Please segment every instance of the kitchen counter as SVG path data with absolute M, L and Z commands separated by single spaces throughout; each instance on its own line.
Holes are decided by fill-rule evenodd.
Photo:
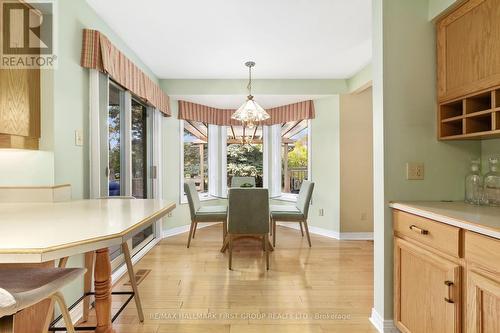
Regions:
M 495 238 L 500 240 L 500 207 L 475 206 L 462 202 L 430 201 L 416 201 L 412 202 L 392 202 L 388 205 L 392 208 L 433 220 L 451 225 Z

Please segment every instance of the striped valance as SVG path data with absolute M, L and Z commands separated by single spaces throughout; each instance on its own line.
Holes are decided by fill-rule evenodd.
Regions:
M 83 29 L 81 60 L 81 67 L 96 69 L 106 73 L 115 81 L 139 97 L 142 98 L 168 116 L 170 117 L 169 98 L 153 80 L 120 51 L 117 47 L 113 45 L 105 35 L 95 30 Z
M 236 111 L 233 109 L 220 109 L 181 100 L 178 102 L 179 106 L 178 118 L 180 119 L 196 121 L 216 125 L 227 125 L 241 125 L 241 122 L 231 119 L 231 115 Z M 271 125 L 307 119 L 313 119 L 315 116 L 314 102 L 310 100 L 305 101 L 277 107 L 265 110 L 270 114 L 271 118 L 262 123 L 265 125 Z

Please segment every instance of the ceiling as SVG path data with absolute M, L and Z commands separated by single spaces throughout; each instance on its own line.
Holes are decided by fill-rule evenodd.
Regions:
M 320 79 L 348 79 L 371 61 L 371 0 L 256 0 L 252 1 L 230 0 L 149 0 L 145 1 L 129 0 L 86 0 L 94 9 L 159 78 L 211 79 L 246 78 L 247 71 L 243 64 L 248 60 L 254 60 L 257 64 L 254 70 L 254 78 L 297 79 L 301 78 Z

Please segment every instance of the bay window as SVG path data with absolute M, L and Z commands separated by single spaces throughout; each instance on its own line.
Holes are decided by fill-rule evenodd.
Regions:
M 309 179 L 309 132 L 308 119 L 296 122 L 289 122 L 282 125 L 282 140 L 281 145 L 282 149 L 281 160 L 282 167 L 281 192 L 286 193 L 298 194 L 303 181 Z
M 207 194 L 209 187 L 209 176 L 208 172 L 209 168 L 208 159 L 208 154 L 209 150 L 208 145 L 208 125 L 201 122 L 191 121 L 185 120 L 187 121 L 182 121 L 182 134 L 183 176 L 183 180 L 194 180 L 198 193 Z

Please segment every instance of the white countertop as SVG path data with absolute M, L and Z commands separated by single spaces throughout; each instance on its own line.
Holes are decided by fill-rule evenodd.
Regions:
M 393 208 L 413 214 L 458 227 L 496 238 L 500 240 L 500 207 L 496 207 L 476 206 L 461 202 L 429 201 L 415 201 L 413 202 L 392 202 L 389 206 Z
M 97 199 L 60 202 L 26 203 L 0 203 L 0 263 L 17 262 L 40 262 L 59 258 L 121 243 L 130 237 L 133 232 L 158 220 L 175 208 L 175 203 L 162 200 L 150 199 Z

